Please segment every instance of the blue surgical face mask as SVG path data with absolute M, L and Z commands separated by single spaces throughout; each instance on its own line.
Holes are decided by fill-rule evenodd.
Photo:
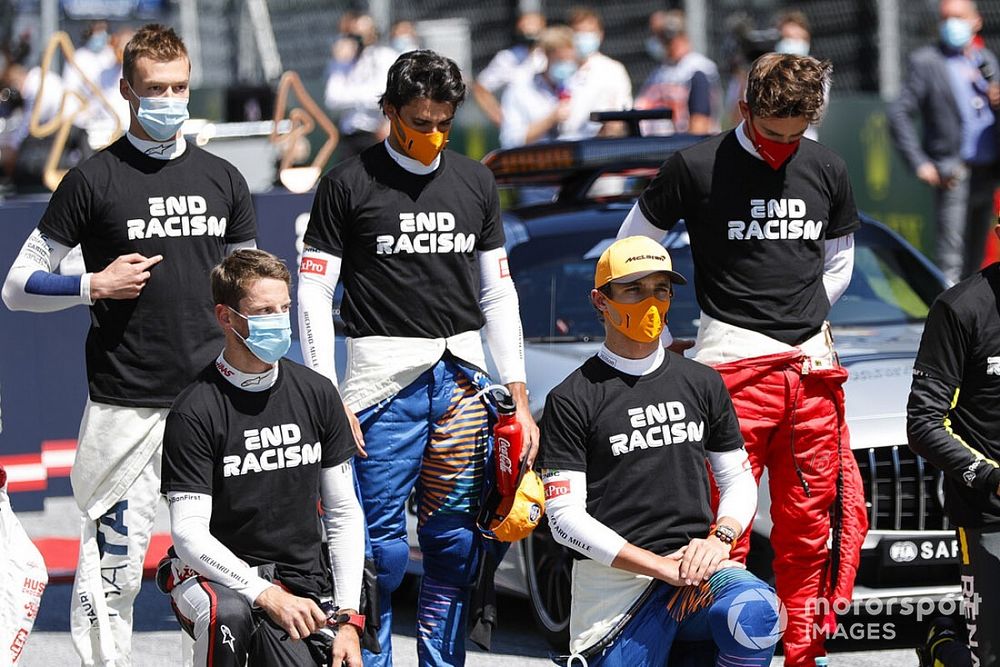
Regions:
M 90 36 L 85 46 L 91 51 L 95 53 L 99 53 L 107 46 L 109 38 L 107 32 L 96 32 Z
M 599 50 L 601 43 L 601 38 L 600 33 L 591 31 L 583 31 L 574 33 L 573 41 L 576 52 L 581 59 L 585 59 Z
M 661 62 L 666 61 L 666 50 L 661 40 L 655 36 L 650 36 L 645 40 L 644 44 L 646 52 L 654 61 Z
M 566 84 L 571 77 L 577 72 L 577 65 L 575 61 L 569 60 L 557 61 L 551 64 L 548 70 L 549 77 L 557 84 L 562 85 Z
M 794 55 L 799 56 L 808 56 L 810 48 L 810 42 L 800 39 L 786 38 L 778 41 L 774 49 L 777 53 Z
M 258 359 L 269 364 L 274 364 L 289 350 L 291 343 L 291 335 L 290 316 L 288 312 L 273 314 L 250 316 L 243 315 L 230 307 L 232 312 L 248 322 L 248 335 L 245 339 L 233 329 L 234 333 Z
M 401 54 L 420 49 L 420 45 L 418 41 L 415 37 L 407 36 L 400 36 L 392 39 L 390 45 L 395 50 Z
M 955 17 L 951 17 L 941 22 L 939 27 L 941 39 L 945 46 L 955 50 L 961 50 L 968 46 L 973 37 L 973 28 L 972 23 L 966 20 Z
M 140 97 L 129 84 L 129 88 L 139 101 L 139 108 L 135 111 L 137 119 L 144 130 L 153 140 L 163 142 L 173 139 L 183 124 L 189 117 L 187 98 L 173 97 Z

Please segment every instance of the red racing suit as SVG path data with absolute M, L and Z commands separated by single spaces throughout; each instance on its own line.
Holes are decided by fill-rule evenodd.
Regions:
M 798 349 L 716 365 L 731 394 L 754 475 L 758 482 L 765 466 L 768 470 L 774 558 L 775 589 L 788 611 L 788 624 L 783 636 L 785 663 L 788 667 L 813 666 L 815 657 L 824 655 L 824 631 L 834 630 L 832 610 L 838 600 L 850 602 L 868 524 L 862 479 L 851 449 L 845 420 L 843 385 L 849 373 L 837 363 L 819 369 Z M 731 558 L 744 561 L 749 550 L 749 526 L 733 549 Z M 713 483 L 713 504 L 719 497 Z

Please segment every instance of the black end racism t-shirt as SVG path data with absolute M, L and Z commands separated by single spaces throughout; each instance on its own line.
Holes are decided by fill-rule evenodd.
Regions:
M 794 155 L 777 172 L 744 149 L 733 130 L 675 153 L 664 163 L 655 179 L 641 195 L 638 203 L 644 216 L 662 229 L 670 229 L 681 219 L 685 220 L 694 259 L 698 303 L 707 314 L 726 323 L 756 331 L 794 346 L 818 332 L 830 309 L 822 281 L 825 240 L 852 234 L 860 225 L 846 166 L 834 152 L 811 140 L 803 139 Z
M 67 173 L 56 190 L 38 226 L 41 233 L 66 246 L 81 245 L 87 272 L 100 272 L 118 257 L 136 252 L 148 257 L 161 254 L 164 260 L 150 269 L 151 277 L 137 299 L 122 300 L 102 299 L 93 304 L 86 351 L 90 397 L 95 401 L 123 406 L 169 407 L 175 397 L 219 351 L 224 337 L 214 318 L 209 278 L 210 270 L 223 259 L 226 245 L 256 238 L 255 218 L 246 181 L 231 164 L 188 143 L 184 154 L 173 160 L 160 160 L 143 155 L 124 137 Z
M 212 495 L 211 534 L 249 565 L 275 563 L 282 582 L 294 592 L 328 593 L 331 585 L 322 560 L 323 531 L 317 509 L 320 470 L 342 464 L 354 455 L 354 441 L 341 400 L 330 380 L 298 364 L 282 358 L 274 387 L 258 393 L 241 390 L 222 377 L 214 362 L 199 375 L 196 381 L 179 395 L 168 416 L 164 435 L 161 492 L 190 492 Z
M 982 489 L 979 480 L 996 479 L 987 473 L 996 467 L 995 463 L 977 462 L 969 447 L 994 462 L 1000 462 L 1000 315 L 1000 264 L 995 263 L 941 294 L 931 307 L 914 367 L 914 386 L 907 411 L 912 419 L 945 412 L 948 422 L 934 425 L 931 438 L 923 445 L 936 453 L 947 473 L 944 478 L 945 509 L 953 523 L 964 528 L 1000 524 L 1000 498 L 995 480 Z M 921 390 L 920 378 L 931 380 Z
M 480 163 L 450 151 L 442 152 L 440 167 L 426 177 L 407 172 L 392 159 L 382 142 L 333 168 L 319 183 L 304 244 L 343 258 L 342 275 L 345 291 L 342 312 L 347 335 L 357 337 L 374 335 L 431 338 L 443 338 L 484 326 L 478 302 L 480 285 L 477 252 L 491 250 L 504 246 L 498 195 L 492 173 Z
M 587 480 L 587 512 L 631 543 L 662 556 L 708 534 L 712 519 L 705 451 L 723 452 L 739 448 L 744 444 L 728 392 L 717 371 L 669 352 L 659 369 L 645 376 L 637 377 L 620 373 L 596 356 L 588 360 L 548 395 L 543 415 L 537 468 L 586 472 Z

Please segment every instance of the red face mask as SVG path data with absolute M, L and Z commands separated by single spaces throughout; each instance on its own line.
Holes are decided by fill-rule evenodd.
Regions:
M 784 143 L 776 141 L 763 137 L 759 131 L 753 126 L 752 117 L 747 126 L 753 131 L 751 138 L 757 151 L 767 164 L 774 170 L 780 169 L 796 150 L 799 146 L 800 140 L 798 139 L 790 143 Z

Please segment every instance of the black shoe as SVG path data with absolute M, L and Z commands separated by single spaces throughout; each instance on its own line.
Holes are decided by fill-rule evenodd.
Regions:
M 959 630 L 956 624 L 950 617 L 941 616 L 932 619 L 927 633 L 927 637 L 924 644 L 916 648 L 920 667 L 933 667 L 935 663 L 935 656 L 939 648 L 944 644 L 960 640 Z

